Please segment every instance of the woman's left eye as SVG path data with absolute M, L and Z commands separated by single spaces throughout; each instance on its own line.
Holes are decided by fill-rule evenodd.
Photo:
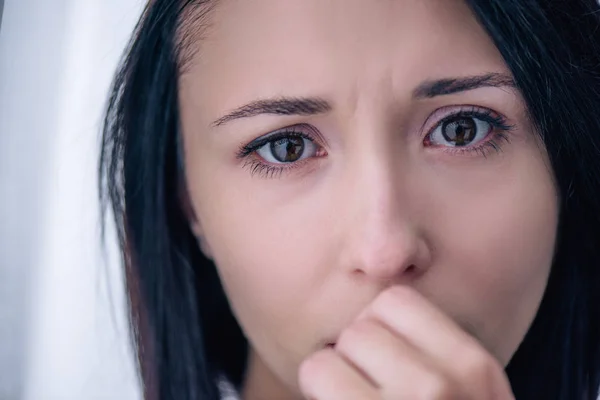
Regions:
M 513 129 L 505 117 L 491 110 L 474 106 L 460 108 L 444 118 L 428 133 L 424 140 L 426 146 L 442 147 L 451 150 L 452 154 L 463 154 L 472 153 L 487 156 L 487 150 L 500 151 L 503 143 L 510 141 L 506 133 Z M 451 108 L 437 110 L 441 113 L 447 113 Z
M 293 163 L 310 157 L 314 157 L 317 153 L 318 147 L 315 142 L 307 138 L 300 136 L 291 136 L 283 136 L 268 142 L 256 150 L 256 153 L 266 161 L 273 164 L 278 164 Z
M 484 139 L 491 133 L 494 127 L 490 122 L 481 119 L 474 116 L 457 116 L 447 119 L 436 127 L 429 137 L 430 142 L 433 144 L 451 147 L 459 147 L 472 146 Z

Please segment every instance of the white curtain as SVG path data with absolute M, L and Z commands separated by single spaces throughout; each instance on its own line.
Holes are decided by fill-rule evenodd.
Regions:
M 108 237 L 108 252 L 104 256 L 100 243 L 98 206 L 96 184 L 96 164 L 102 113 L 113 72 L 132 28 L 141 11 L 143 0 L 5 0 L 0 28 L 0 382 L 0 399 L 51 400 L 133 400 L 141 398 L 128 336 L 122 276 L 116 255 L 114 235 Z

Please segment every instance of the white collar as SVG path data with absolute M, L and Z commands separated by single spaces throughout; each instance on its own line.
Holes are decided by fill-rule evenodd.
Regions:
M 228 380 L 224 377 L 218 378 L 217 384 L 220 394 L 221 400 L 241 400 L 233 384 Z

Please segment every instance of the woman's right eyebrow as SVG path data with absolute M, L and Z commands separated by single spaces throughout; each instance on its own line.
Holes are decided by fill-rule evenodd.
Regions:
M 232 120 L 251 117 L 263 114 L 284 115 L 313 115 L 326 113 L 332 109 L 331 104 L 325 100 L 317 97 L 311 98 L 283 97 L 277 98 L 256 100 L 237 108 L 216 120 L 211 125 L 215 127 L 220 126 Z
M 210 126 L 217 127 L 234 120 L 266 114 L 291 116 L 292 115 L 302 115 L 307 116 L 321 114 L 331 111 L 333 107 L 328 101 L 318 97 L 279 97 L 271 99 L 261 99 L 253 101 L 235 109 L 214 121 Z M 508 87 L 515 88 L 516 84 L 510 75 L 499 73 L 488 73 L 481 75 L 438 79 L 421 83 L 413 92 L 413 98 L 418 99 L 449 95 L 485 87 Z

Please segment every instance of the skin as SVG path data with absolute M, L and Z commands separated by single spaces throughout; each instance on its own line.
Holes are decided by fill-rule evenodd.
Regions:
M 214 260 L 236 317 L 252 345 L 243 393 L 244 399 L 434 399 L 443 398 L 502 399 L 512 397 L 503 371 L 531 324 L 543 295 L 553 258 L 559 201 L 547 157 L 531 125 L 520 93 L 513 86 L 487 87 L 427 98 L 413 96 L 423 82 L 493 73 L 511 75 L 497 49 L 462 2 L 442 0 L 243 0 L 222 0 L 212 13 L 210 29 L 196 45 L 200 50 L 180 79 L 180 100 L 188 194 L 192 212 L 190 223 L 205 254 Z M 496 136 L 502 129 L 483 124 L 483 140 L 460 149 L 428 136 L 447 116 L 473 106 L 502 116 L 511 127 L 505 140 Z M 256 162 L 281 167 L 270 160 L 268 147 L 241 159 L 236 156 L 241 145 L 288 127 L 313 137 L 315 145 L 306 142 L 302 161 L 285 164 L 283 173 L 256 173 Z M 323 99 L 331 108 L 315 115 L 260 115 L 213 123 L 245 103 L 283 97 Z

